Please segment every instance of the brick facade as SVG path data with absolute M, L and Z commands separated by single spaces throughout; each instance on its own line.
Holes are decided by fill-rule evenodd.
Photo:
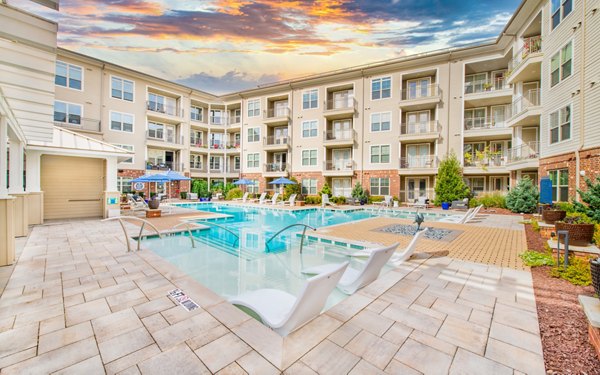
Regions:
M 180 192 L 188 192 L 190 188 L 190 181 L 169 181 L 168 192 L 170 198 L 180 198 Z M 134 179 L 142 176 L 146 174 L 146 170 L 122 169 L 118 169 L 118 177 L 134 178 Z M 154 192 L 156 191 L 154 183 L 144 183 L 144 190 L 135 190 L 143 192 L 145 197 L 150 197 L 150 192 Z M 184 174 L 189 177 L 188 173 Z
M 568 169 L 569 199 L 575 198 L 576 192 L 576 183 L 577 163 L 576 154 L 572 152 L 546 158 L 540 159 L 540 163 L 538 171 L 540 178 L 548 176 L 550 171 L 560 169 Z M 580 171 L 585 171 L 585 177 L 594 180 L 600 175 L 600 148 L 594 148 L 580 151 Z M 585 178 L 581 177 L 579 183 L 578 189 L 586 189 Z
M 589 327 L 589 338 L 590 342 L 595 349 L 596 352 L 599 359 L 600 359 L 600 328 L 594 327 L 590 324 Z
M 400 194 L 400 177 L 397 170 L 363 170 L 362 173 L 361 183 L 365 189 L 368 189 L 370 194 L 374 195 L 371 191 L 370 178 L 389 178 L 390 186 L 390 195 L 398 197 Z
M 326 178 L 319 172 L 295 172 L 297 173 L 292 173 L 292 177 L 293 177 L 301 184 L 303 179 L 315 179 L 317 180 L 317 184 L 316 188 L 317 190 L 317 194 L 322 188 L 326 181 Z M 331 185 L 330 183 L 330 187 L 331 189 Z

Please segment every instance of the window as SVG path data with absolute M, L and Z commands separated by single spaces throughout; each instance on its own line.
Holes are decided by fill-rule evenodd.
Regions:
M 483 177 L 469 177 L 471 178 L 467 178 L 467 185 L 470 189 L 473 195 L 477 195 L 484 192 L 485 178 Z
M 119 147 L 132 152 L 134 151 L 134 147 L 133 145 L 117 144 L 113 144 L 114 146 Z M 132 155 L 132 157 L 127 159 L 123 161 L 120 162 L 122 163 L 134 163 L 134 158 Z
M 315 179 L 303 179 L 301 183 L 301 193 L 304 195 L 316 195 L 317 193 L 317 180 Z
M 148 122 L 148 137 L 150 138 L 163 139 L 164 137 L 164 125 L 162 124 L 152 122 Z
M 80 105 L 68 103 L 57 101 L 55 101 L 54 106 L 54 121 L 59 122 L 73 124 L 77 125 L 81 125 L 82 113 L 82 108 Z
M 74 65 L 69 64 L 61 61 L 57 61 L 55 69 L 55 84 L 61 86 L 70 88 L 78 90 L 82 90 L 82 80 L 83 72 L 81 67 Z
M 552 23 L 551 28 L 552 30 L 556 28 L 564 18 L 570 14 L 572 10 L 572 0 L 551 0 L 551 12 L 552 16 L 551 17 Z
M 370 178 L 370 193 L 371 195 L 380 196 L 389 195 L 390 193 L 390 185 L 389 178 Z
M 484 128 L 486 123 L 486 108 L 485 107 L 481 108 L 465 109 L 464 112 L 464 116 L 465 126 L 467 130 L 475 128 Z
M 133 115 L 116 112 L 111 112 L 111 122 L 110 129 L 114 131 L 133 132 L 133 125 L 134 121 L 133 119 Z
M 385 113 L 375 113 L 371 114 L 371 131 L 373 132 L 386 131 L 390 130 L 391 112 L 387 112 Z
M 190 168 L 193 169 L 202 169 L 202 156 L 200 155 L 191 154 L 190 157 Z
M 260 139 L 260 128 L 258 127 L 254 127 L 256 128 L 249 128 L 248 131 L 248 142 L 258 142 Z
M 318 124 L 317 120 L 313 120 L 309 121 L 306 121 L 302 122 L 302 137 L 305 138 L 312 137 L 316 137 L 317 135 L 318 129 L 317 131 Z
M 257 180 L 249 180 L 252 182 L 246 186 L 247 193 L 248 192 L 254 194 L 258 193 L 259 191 L 259 185 Z
M 234 169 L 235 171 L 239 171 L 241 166 L 240 156 L 234 156 Z
M 316 166 L 317 164 L 317 150 L 303 150 L 302 153 L 302 165 L 305 166 Z
M 252 154 L 248 154 L 247 165 L 248 168 L 258 168 L 259 166 L 260 161 L 260 157 L 259 153 L 250 153 Z
M 132 182 L 130 182 L 134 179 L 130 177 L 118 177 L 117 180 L 117 190 L 123 194 L 128 193 L 132 193 L 133 191 L 132 186 Z
M 571 123 L 571 106 L 569 105 L 550 114 L 550 142 L 551 144 L 570 139 Z
M 379 146 L 371 146 L 371 163 L 389 163 L 390 159 L 390 146 L 388 145 L 381 145 Z
M 554 201 L 568 201 L 568 181 L 569 183 L 568 169 L 561 169 L 559 170 L 555 170 L 549 171 L 549 176 L 552 182 L 552 195 Z
M 318 90 L 316 89 L 315 89 L 303 92 L 303 97 L 302 95 L 303 101 L 302 108 L 305 109 L 310 109 L 317 108 L 318 106 Z
M 192 120 L 201 121 L 203 121 L 203 108 L 199 107 L 196 107 L 192 106 L 190 110 L 190 115 Z
M 209 162 L 211 171 L 216 171 L 220 172 L 222 171 L 221 167 L 222 163 L 222 157 L 220 156 L 211 156 Z
M 123 79 L 116 77 L 111 77 L 111 97 L 133 102 L 134 92 L 133 94 L 134 86 L 133 81 Z
M 551 88 L 557 84 L 561 81 L 571 76 L 572 72 L 572 57 L 573 52 L 572 47 L 572 42 L 567 43 L 561 50 L 553 55 L 551 59 Z
M 382 78 L 372 79 L 371 84 L 371 95 L 372 95 L 371 99 L 374 100 L 382 99 L 391 97 L 391 77 L 384 77 Z
M 248 103 L 248 117 L 255 117 L 260 115 L 260 99 L 254 99 L 252 100 L 248 100 L 247 105 Z

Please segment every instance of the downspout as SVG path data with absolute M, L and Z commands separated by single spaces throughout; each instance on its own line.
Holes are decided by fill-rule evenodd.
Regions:
M 580 152 L 584 147 L 584 142 L 585 110 L 585 67 L 587 51 L 586 50 L 586 22 L 587 0 L 583 0 L 582 33 L 582 56 L 580 72 L 580 93 L 579 91 L 580 99 L 580 114 L 579 145 L 575 152 L 576 162 L 576 173 L 575 180 L 576 184 L 575 197 L 578 202 L 580 199 L 580 195 L 578 191 L 580 184 L 581 177 L 580 175 L 581 171 L 580 160 Z

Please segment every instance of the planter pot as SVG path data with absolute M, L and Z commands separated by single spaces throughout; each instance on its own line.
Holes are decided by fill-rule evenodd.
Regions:
M 566 211 L 560 210 L 558 210 L 546 209 L 542 211 L 542 218 L 544 222 L 549 224 L 553 224 L 557 221 L 559 221 L 563 220 L 566 216 Z
M 158 208 L 160 204 L 160 200 L 156 197 L 155 198 L 149 201 L 148 204 L 149 208 L 152 209 L 158 209 Z
M 570 224 L 559 221 L 555 223 L 555 227 L 556 231 L 563 230 L 567 230 L 569 234 L 569 240 L 570 244 L 574 245 L 578 245 L 585 246 L 592 242 L 595 227 L 594 224 Z
M 450 207 L 450 203 L 448 202 L 442 202 L 441 206 L 443 210 L 449 210 Z
M 592 284 L 594 288 L 596 294 L 600 299 L 600 259 L 591 259 L 590 262 L 590 267 L 592 279 Z

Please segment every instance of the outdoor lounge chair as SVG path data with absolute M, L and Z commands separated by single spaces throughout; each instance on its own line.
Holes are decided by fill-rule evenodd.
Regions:
M 474 219 L 483 206 L 484 205 L 480 205 L 480 206 L 470 209 L 463 215 L 454 215 L 443 218 L 438 221 L 440 222 L 445 222 L 461 224 L 465 224 L 469 222 Z
M 387 207 L 391 207 L 392 205 L 392 196 L 386 195 L 385 197 L 384 195 L 384 200 L 379 202 L 374 202 L 374 204 L 379 205 L 381 205 Z
M 267 193 L 265 192 L 263 192 L 260 196 L 258 200 L 259 205 L 260 204 L 264 204 L 266 201 L 266 197 Z M 254 201 L 256 201 L 255 199 Z
M 469 199 L 467 198 L 462 199 L 464 200 L 457 200 L 452 202 L 451 207 L 453 209 L 468 209 L 469 201 Z
M 348 265 L 348 261 L 338 265 L 328 272 L 317 275 L 306 280 L 303 288 L 297 297 L 283 291 L 275 289 L 261 289 L 245 293 L 229 300 L 232 304 L 252 310 L 260 317 L 261 321 L 282 336 L 286 336 L 293 331 L 299 328 L 320 314 L 329 296 L 339 281 Z
M 297 194 L 291 194 L 287 201 L 280 201 L 279 204 L 284 205 L 289 204 L 289 206 L 294 206 L 295 204 L 295 200 L 297 196 Z
M 277 201 L 279 197 L 280 193 L 275 193 L 271 199 L 271 204 L 273 205 L 277 204 Z
M 414 203 L 413 207 L 418 208 L 422 208 L 427 209 L 429 208 L 429 204 L 428 203 L 429 199 L 426 197 L 418 197 L 416 202 Z
M 403 262 L 411 257 L 416 250 L 416 246 L 420 238 L 422 238 L 427 231 L 428 227 L 423 229 L 414 235 L 411 241 L 408 245 L 404 250 L 400 252 L 396 252 L 391 258 L 392 262 L 397 264 Z M 366 249 L 355 252 L 350 256 L 354 257 L 369 257 L 374 250 L 375 249 Z
M 396 243 L 390 246 L 371 250 L 369 257 L 362 269 L 360 270 L 348 267 L 345 271 L 336 287 L 345 294 L 352 294 L 361 288 L 369 284 L 377 279 L 382 269 L 388 261 L 394 255 L 395 249 L 400 245 Z M 320 274 L 337 268 L 339 264 L 326 264 L 301 271 L 305 274 Z
M 247 203 L 248 198 L 249 194 L 248 192 L 245 192 L 242 198 L 234 198 L 233 201 L 242 201 L 242 203 Z
M 322 194 L 321 198 L 322 202 L 321 203 L 323 208 L 329 205 L 333 207 L 337 207 L 337 204 L 330 202 L 328 194 Z
M 198 199 L 198 194 L 196 193 L 188 193 L 188 199 L 191 200 L 197 201 Z

